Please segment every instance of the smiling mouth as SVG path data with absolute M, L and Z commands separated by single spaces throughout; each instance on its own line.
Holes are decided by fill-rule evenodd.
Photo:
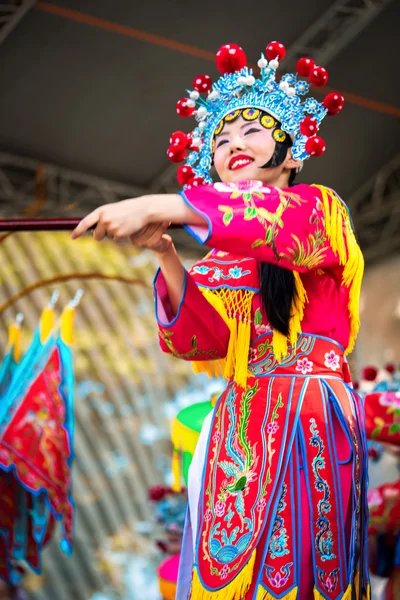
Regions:
M 245 167 L 255 161 L 253 159 L 249 157 L 241 156 L 237 156 L 239 157 L 234 157 L 229 163 L 229 169 L 232 170 L 238 170 Z

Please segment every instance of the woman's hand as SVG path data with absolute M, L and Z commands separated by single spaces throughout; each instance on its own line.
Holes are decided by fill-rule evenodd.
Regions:
M 165 222 L 157 224 L 153 223 L 146 226 L 130 237 L 130 241 L 137 247 L 150 249 L 160 255 L 164 254 L 170 250 L 173 246 L 172 238 L 167 234 L 165 233 L 171 223 Z
M 93 211 L 82 220 L 72 233 L 72 239 L 76 239 L 92 228 L 94 228 L 93 235 L 96 241 L 102 241 L 106 236 L 119 240 L 135 235 L 150 224 L 168 222 L 179 224 L 204 224 L 204 219 L 188 207 L 178 194 L 156 194 L 126 200 L 101 206 Z
M 78 225 L 72 233 L 72 240 L 82 236 L 85 232 L 94 227 L 93 236 L 95 240 L 101 241 L 107 236 L 117 241 L 127 238 L 146 227 L 149 223 L 149 216 L 148 203 L 144 202 L 147 197 L 143 197 L 130 199 L 104 205 L 99 207 L 87 215 Z

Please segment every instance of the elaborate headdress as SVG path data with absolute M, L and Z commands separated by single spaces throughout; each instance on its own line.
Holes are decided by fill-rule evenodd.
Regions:
M 301 58 L 297 61 L 296 74 L 284 74 L 279 82 L 277 78 L 277 70 L 286 53 L 285 47 L 280 43 L 275 41 L 269 44 L 258 62 L 260 78 L 255 77 L 251 68 L 246 67 L 247 60 L 243 49 L 235 44 L 224 45 L 218 51 L 216 57 L 216 67 L 223 74 L 214 84 L 208 75 L 198 75 L 193 82 L 193 91 L 188 90 L 188 97 L 178 101 L 176 108 L 179 115 L 183 117 L 195 116 L 197 124 L 193 132 L 189 134 L 179 131 L 172 134 L 167 154 L 171 161 L 177 163 L 186 162 L 178 170 L 178 181 L 183 185 L 199 185 L 212 182 L 209 172 L 212 165 L 214 136 L 222 127 L 225 119 L 232 120 L 243 111 L 249 110 L 245 112 L 247 120 L 256 119 L 263 110 L 274 118 L 263 125 L 270 129 L 275 125 L 275 118 L 280 124 L 280 130 L 290 135 L 292 139 L 292 154 L 294 159 L 304 160 L 312 156 L 320 156 L 325 150 L 325 141 L 317 133 L 321 122 L 326 115 L 335 115 L 344 107 L 344 99 L 340 94 L 332 92 L 325 97 L 322 103 L 311 97 L 301 100 L 309 91 L 310 83 L 319 88 L 328 82 L 328 72 L 309 58 Z M 308 82 L 297 77 L 308 77 Z M 205 99 L 201 97 L 201 93 L 208 94 Z M 278 136 L 274 136 L 277 141 L 282 141 Z

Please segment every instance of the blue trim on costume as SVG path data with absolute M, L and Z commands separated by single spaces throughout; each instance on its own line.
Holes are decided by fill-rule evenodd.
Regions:
M 293 510 L 294 517 L 298 526 L 298 536 L 296 550 L 296 564 L 296 580 L 298 585 L 299 599 L 301 596 L 301 585 L 300 568 L 302 553 L 302 519 L 298 517 L 302 514 L 302 500 L 301 477 L 301 470 L 304 468 L 301 466 L 300 434 L 297 430 L 295 443 L 296 445 L 296 456 L 297 470 L 296 474 L 297 488 L 297 492 L 298 496 L 297 501 L 297 513 Z M 303 475 L 305 478 L 305 474 L 303 471 Z
M 294 586 L 298 585 L 299 578 L 298 575 L 298 569 L 299 565 L 298 561 L 298 557 L 297 538 L 298 538 L 296 525 L 299 520 L 301 528 L 301 519 L 296 518 L 296 513 L 294 500 L 295 498 L 294 490 L 289 490 L 290 495 L 290 499 L 292 518 L 292 543 L 294 559 Z M 293 487 L 294 487 L 295 478 L 294 469 L 294 464 L 293 454 L 296 453 L 297 458 L 297 431 L 293 444 L 292 452 L 291 452 L 289 461 L 290 475 L 290 480 Z
M 224 284 L 223 284 L 216 286 L 212 286 L 204 284 L 198 281 L 196 281 L 196 286 L 204 288 L 214 290 L 222 289 L 241 290 L 246 290 L 258 293 L 261 289 L 257 288 L 249 286 L 231 286 Z
M 183 224 L 183 228 L 199 243 L 203 245 L 207 244 L 212 234 L 212 222 L 210 218 L 204 213 L 199 210 L 190 202 L 186 196 L 185 192 L 182 190 L 177 193 L 183 198 L 186 205 L 197 214 L 204 218 L 207 223 L 208 229 L 207 235 L 206 239 L 202 240 L 192 229 L 190 225 Z
M 290 389 L 286 409 L 286 418 L 282 444 L 280 451 L 280 461 L 276 469 L 277 477 L 273 488 L 270 495 L 270 501 L 266 509 L 265 515 L 270 515 L 271 502 L 275 495 L 279 484 L 279 489 L 281 489 L 293 446 L 297 431 L 300 424 L 300 414 L 305 394 L 308 386 L 308 382 L 304 382 L 298 398 L 298 402 L 291 432 L 289 442 L 285 441 L 288 427 L 288 423 L 290 416 L 293 395 L 293 391 L 296 381 L 296 376 L 292 374 L 293 380 Z M 277 504 L 279 504 L 280 494 L 275 501 L 275 511 L 273 514 L 274 518 L 271 518 L 267 537 L 265 543 L 261 564 L 264 565 L 269 548 L 269 541 L 270 541 L 276 513 Z M 255 589 L 261 584 L 261 579 L 263 575 L 263 569 L 261 568 L 258 574 Z M 257 544 L 265 528 L 264 525 L 256 541 Z M 282 469 L 283 458 L 285 453 L 285 464 Z M 268 591 L 275 594 L 271 589 L 267 587 Z M 272 374 L 270 378 L 276 378 Z M 281 450 L 284 446 L 284 452 Z
M 196 530 L 196 544 L 194 554 L 194 566 L 198 566 L 197 565 L 198 550 L 200 541 L 198 533 L 202 529 L 204 521 L 204 496 L 205 474 L 207 466 L 208 466 L 206 458 L 205 458 L 202 473 L 198 507 Z M 209 445 L 210 445 L 211 433 L 213 428 L 214 416 L 222 400 L 222 398 L 226 396 L 227 389 L 232 386 L 227 386 L 226 390 L 221 394 L 216 403 L 214 407 L 213 414 L 213 418 L 211 424 L 205 449 L 205 457 L 209 456 L 208 455 Z M 222 435 L 221 438 L 222 441 Z
M 354 455 L 353 444 L 353 440 L 351 436 L 351 432 L 349 432 L 349 427 L 347 422 L 341 410 L 340 402 L 337 402 L 337 398 L 335 392 L 327 382 L 326 387 L 329 393 L 335 397 L 335 400 L 333 408 L 338 420 L 342 427 L 343 432 L 344 432 L 349 444 L 350 450 L 350 455 L 347 460 L 337 461 L 339 465 L 346 464 L 353 460 Z
M 154 308 L 155 314 L 157 321 L 161 326 L 165 328 L 169 328 L 173 326 L 177 321 L 180 315 L 181 309 L 185 299 L 187 287 L 187 272 L 184 268 L 184 285 L 181 299 L 175 316 L 171 322 L 167 323 L 163 323 L 160 319 L 158 315 L 158 293 L 156 287 L 156 282 L 159 275 L 161 271 L 160 267 L 157 271 L 153 281 L 154 291 Z
M 251 257 L 247 257 L 241 258 L 239 255 L 236 260 L 228 260 L 224 261 L 224 260 L 213 258 L 213 256 L 208 256 L 210 257 L 202 259 L 196 262 L 194 266 L 199 263 L 212 262 L 218 264 L 227 265 L 236 264 L 248 261 L 254 261 L 257 260 Z M 228 253 L 231 254 L 233 253 Z
M 337 458 L 333 450 L 331 437 L 333 433 L 333 425 L 328 400 L 330 399 L 328 391 L 323 389 L 322 382 L 319 382 L 322 403 L 325 421 L 325 431 L 328 448 L 327 448 L 330 460 L 333 475 L 334 497 L 330 500 L 336 504 L 336 509 L 340 523 L 336 523 L 338 526 L 338 539 L 336 544 L 340 568 L 340 575 L 342 594 L 347 586 L 343 579 L 345 571 L 347 575 L 347 568 L 344 572 L 343 565 L 343 557 L 344 559 L 344 564 L 347 565 L 346 556 L 344 524 L 342 506 L 342 498 L 340 482 L 340 476 L 338 470 Z M 337 400 L 334 394 L 333 395 L 333 401 Z M 344 558 L 343 555 L 343 546 L 344 548 Z

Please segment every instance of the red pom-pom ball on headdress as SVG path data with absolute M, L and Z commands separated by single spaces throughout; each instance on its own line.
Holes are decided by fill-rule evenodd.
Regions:
M 188 139 L 187 134 L 181 131 L 176 131 L 171 135 L 170 140 L 170 145 L 174 147 L 177 146 L 184 148 L 189 147 L 190 143 Z
M 269 43 L 266 49 L 265 53 L 268 61 L 275 60 L 282 61 L 286 54 L 286 50 L 285 46 L 281 43 L 277 41 L 274 41 Z
M 188 185 L 197 187 L 198 186 L 204 185 L 204 181 L 203 178 L 199 177 L 193 177 L 188 181 Z
M 195 175 L 194 171 L 191 167 L 187 165 L 183 165 L 178 168 L 177 175 L 177 180 L 180 185 L 186 185 L 191 179 L 195 177 Z
M 301 134 L 310 137 L 314 136 L 317 133 L 318 129 L 318 124 L 317 120 L 312 118 L 313 117 L 306 117 L 301 121 L 300 126 L 300 130 Z
M 362 379 L 368 381 L 375 381 L 376 378 L 378 374 L 378 370 L 373 366 L 366 366 L 362 371 Z
M 342 95 L 335 92 L 332 92 L 325 97 L 323 101 L 323 105 L 328 111 L 328 116 L 333 116 L 337 114 L 341 111 L 344 106 L 345 101 Z
M 168 159 L 172 162 L 177 163 L 183 162 L 183 161 L 186 157 L 186 151 L 185 147 L 179 146 L 170 146 L 167 152 Z
M 206 93 L 210 91 L 212 86 L 212 81 L 211 77 L 205 74 L 203 74 L 196 77 L 193 82 L 193 88 L 200 93 Z
M 319 66 L 316 66 L 310 71 L 309 78 L 310 83 L 317 87 L 321 87 L 325 85 L 328 81 L 328 74 L 327 70 L 323 67 Z
M 220 47 L 216 55 L 216 66 L 219 72 L 223 74 L 228 73 L 232 73 L 236 71 L 240 70 L 245 66 L 247 61 L 245 53 L 243 49 L 239 45 L 235 44 L 228 44 Z
M 304 77 L 308 77 L 310 73 L 315 67 L 315 63 L 311 58 L 303 57 L 298 60 L 296 64 L 296 70 L 298 74 Z
M 182 98 L 177 102 L 176 107 L 177 114 L 182 117 L 189 117 L 193 115 L 195 108 L 194 106 L 188 106 L 187 103 L 190 100 L 187 98 Z
M 320 156 L 324 153 L 326 149 L 326 145 L 324 140 L 318 136 L 313 136 L 308 139 L 305 145 L 305 149 L 308 154 L 312 156 Z

